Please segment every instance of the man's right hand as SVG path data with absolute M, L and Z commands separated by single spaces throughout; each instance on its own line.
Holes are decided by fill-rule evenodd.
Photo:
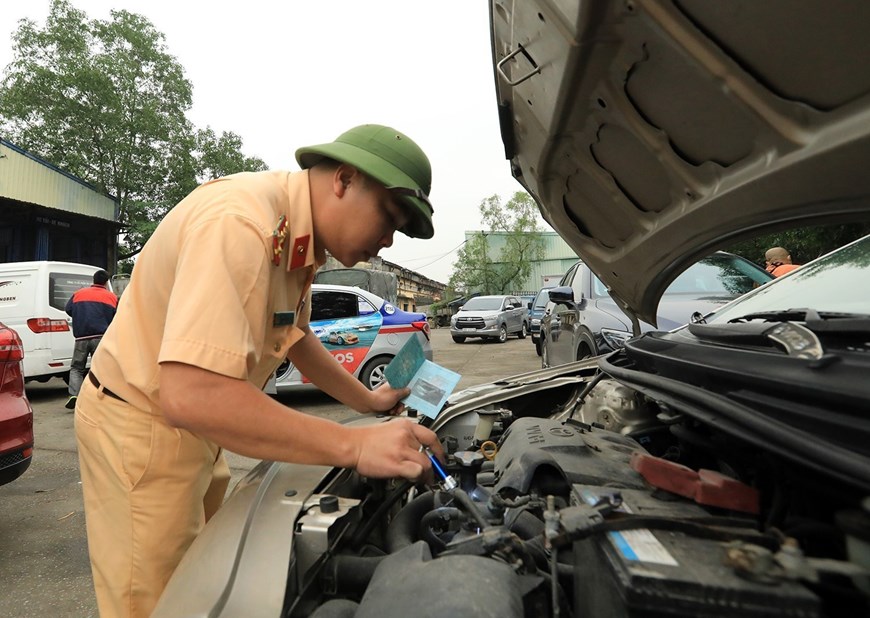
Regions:
M 354 467 L 361 475 L 376 478 L 402 477 L 411 480 L 417 480 L 431 471 L 431 464 L 426 454 L 421 451 L 421 446 L 428 446 L 436 456 L 443 460 L 443 450 L 435 433 L 419 424 L 402 418 L 395 418 L 377 425 L 354 429 L 357 447 Z

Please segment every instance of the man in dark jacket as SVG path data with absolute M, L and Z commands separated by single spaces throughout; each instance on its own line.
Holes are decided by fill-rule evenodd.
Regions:
M 73 334 L 75 338 L 75 344 L 70 373 L 69 386 L 69 398 L 65 407 L 73 410 L 84 379 L 88 358 L 93 355 L 102 337 L 115 315 L 118 299 L 107 287 L 109 276 L 105 270 L 97 270 L 93 276 L 93 285 L 79 290 L 72 295 L 66 305 L 65 310 L 72 318 Z

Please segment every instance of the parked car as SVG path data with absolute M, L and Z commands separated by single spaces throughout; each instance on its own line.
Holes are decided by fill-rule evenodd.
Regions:
M 0 320 L 19 334 L 24 346 L 23 372 L 25 380 L 44 382 L 55 376 L 68 379 L 74 344 L 70 318 L 65 312 L 66 302 L 74 292 L 93 283 L 93 275 L 100 267 L 76 263 L 49 261 L 0 263 Z
M 310 327 L 338 362 L 370 389 L 384 382 L 383 370 L 410 337 L 417 336 L 428 360 L 432 360 L 432 348 L 429 340 L 430 328 L 424 313 L 403 311 L 375 294 L 356 287 L 313 283 Z M 277 393 L 316 388 L 287 360 L 276 372 L 275 389 Z
M 563 277 L 558 286 L 549 290 L 548 295 L 551 303 L 540 325 L 543 367 L 559 365 L 619 349 L 633 335 L 631 319 L 619 308 L 603 283 L 582 260 L 574 264 Z M 723 252 L 718 252 L 695 263 L 677 277 L 665 290 L 657 309 L 658 329 L 671 330 L 689 322 L 693 315 L 697 320 L 729 301 L 773 279 L 763 268 L 739 256 Z M 654 326 L 646 322 L 639 322 L 641 332 L 655 330 Z
M 22 365 L 24 354 L 22 341 L 14 330 L 0 323 L 0 485 L 11 482 L 23 474 L 31 464 L 34 444 L 33 423 L 33 412 L 25 392 Z
M 544 315 L 549 302 L 549 297 L 548 292 L 551 286 L 540 289 L 529 306 L 529 330 L 537 355 L 541 356 L 541 342 L 540 333 L 541 321 Z
M 496 340 L 501 343 L 505 342 L 509 334 L 515 334 L 521 339 L 525 338 L 528 331 L 528 308 L 518 297 L 507 295 L 475 296 L 468 300 L 451 319 L 451 335 L 455 343 L 463 343 L 468 337 L 477 337 Z
M 454 394 L 431 425 L 449 453 L 443 467 L 460 489 L 361 478 L 354 470 L 263 462 L 246 477 L 192 546 L 174 574 L 153 616 L 439 616 L 530 617 L 543 616 L 799 616 L 827 618 L 870 614 L 867 547 L 870 543 L 870 296 L 870 238 L 865 238 L 743 295 L 697 323 L 669 332 L 647 332 L 609 354 L 492 382 Z M 498 119 L 512 172 L 539 204 L 544 216 L 600 277 L 621 307 L 636 319 L 655 324 L 660 296 L 682 271 L 717 248 L 786 226 L 870 219 L 870 79 L 866 66 L 870 3 L 851 3 L 848 10 L 832 10 L 828 2 L 697 2 L 490 1 Z M 388 418 L 364 417 L 353 423 L 395 422 Z
M 328 334 L 328 343 L 340 345 L 350 345 L 359 343 L 359 338 L 356 334 L 348 332 L 333 332 Z

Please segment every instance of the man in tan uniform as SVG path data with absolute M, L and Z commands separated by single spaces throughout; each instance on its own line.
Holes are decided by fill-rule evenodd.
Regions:
M 230 475 L 221 448 L 253 458 L 354 468 L 365 476 L 418 478 L 431 466 L 419 447 L 426 445 L 441 453 L 435 433 L 405 419 L 355 429 L 289 409 L 263 393 L 262 386 L 286 356 L 326 393 L 360 412 L 399 411 L 407 390 L 384 386 L 371 392 L 336 363 L 308 327 L 311 281 L 327 250 L 346 266 L 369 258 L 390 245 L 397 229 L 412 237 L 430 238 L 433 234 L 429 199 L 431 172 L 428 158 L 410 138 L 388 127 L 365 125 L 347 131 L 332 143 L 300 149 L 296 154 L 303 171 L 244 173 L 206 183 L 191 193 L 166 216 L 142 251 L 114 319 L 94 357 L 91 371 L 78 399 L 75 423 L 84 495 L 89 551 L 101 616 L 148 616 L 184 552 L 222 502 Z

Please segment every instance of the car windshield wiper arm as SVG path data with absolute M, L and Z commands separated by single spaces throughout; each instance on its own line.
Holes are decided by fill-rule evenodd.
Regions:
M 766 322 L 803 322 L 806 327 L 814 332 L 821 333 L 854 334 L 865 334 L 870 333 L 870 314 L 866 314 L 824 311 L 820 312 L 810 308 L 793 308 L 788 310 L 756 312 L 729 320 L 726 324 L 748 324 L 755 320 L 762 320 Z
M 786 310 L 766 311 L 751 313 L 729 320 L 728 323 L 748 322 L 754 320 L 764 320 L 770 322 L 821 320 L 820 314 L 815 309 L 809 308 L 791 308 Z M 834 317 L 828 312 L 823 312 L 823 315 Z

